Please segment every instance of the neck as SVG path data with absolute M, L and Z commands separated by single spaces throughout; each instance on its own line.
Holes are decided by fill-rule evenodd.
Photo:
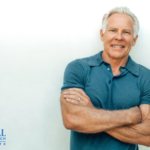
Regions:
M 102 57 L 103 60 L 111 65 L 112 72 L 114 76 L 115 76 L 121 73 L 120 69 L 119 71 L 120 66 L 125 67 L 126 63 L 127 63 L 128 59 L 129 56 L 127 55 L 126 57 L 122 58 L 115 58 L 111 57 L 104 51 L 103 50 Z

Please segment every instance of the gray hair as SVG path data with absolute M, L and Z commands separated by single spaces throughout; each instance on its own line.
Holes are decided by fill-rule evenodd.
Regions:
M 108 19 L 111 15 L 115 13 L 126 14 L 132 17 L 134 21 L 134 27 L 133 25 L 134 34 L 134 38 L 138 35 L 139 27 L 139 22 L 137 18 L 129 9 L 130 8 L 124 7 L 118 7 L 114 8 L 111 10 L 106 14 L 104 14 L 102 21 L 102 30 L 104 34 L 106 30 L 106 24 L 107 26 Z

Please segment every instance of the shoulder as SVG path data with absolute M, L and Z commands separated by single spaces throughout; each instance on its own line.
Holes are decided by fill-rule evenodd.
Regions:
M 97 63 L 97 58 L 99 55 L 99 53 L 88 57 L 87 57 L 76 59 L 70 62 L 67 66 L 68 69 L 68 67 L 71 68 L 73 67 L 75 69 L 85 70 L 89 69 L 90 66 L 95 66 Z
M 138 64 L 139 66 L 139 74 L 143 79 L 143 77 L 149 79 L 150 79 L 150 69 L 145 67 L 145 66 Z
M 81 58 L 83 59 L 76 59 L 68 63 L 68 65 L 66 67 L 65 71 L 70 71 L 74 72 L 83 71 L 88 67 L 88 63 L 86 62 L 88 62 L 86 58 Z
M 87 57 L 74 60 L 69 63 L 68 64 L 65 70 L 64 75 L 64 80 L 66 80 L 66 81 L 70 79 L 70 80 L 74 80 L 73 79 L 77 81 L 79 81 L 83 83 L 86 83 L 88 75 L 90 71 L 90 67 L 92 66 L 92 62 L 94 64 L 96 60 L 97 54 L 89 57 Z
M 94 56 L 89 56 L 91 57 L 82 58 L 71 61 L 67 66 L 64 73 L 63 85 L 61 89 L 62 90 L 74 87 L 84 89 L 84 87 L 86 83 L 88 74 L 90 70 L 89 61 L 90 60 L 92 59 L 90 58 Z
M 150 69 L 149 69 L 142 65 L 139 65 L 139 82 L 141 86 L 141 90 L 144 91 L 145 91 L 149 90 L 150 93 L 150 70 Z

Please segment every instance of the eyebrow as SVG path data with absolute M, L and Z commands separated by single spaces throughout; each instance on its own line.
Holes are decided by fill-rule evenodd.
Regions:
M 131 29 L 127 28 L 123 29 L 125 30 L 129 30 L 128 31 L 132 32 Z M 109 27 L 109 28 L 116 29 L 118 28 L 113 27 Z

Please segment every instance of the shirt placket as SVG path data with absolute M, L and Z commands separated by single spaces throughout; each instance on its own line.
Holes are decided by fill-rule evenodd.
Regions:
M 111 109 L 112 109 L 112 93 L 113 83 L 114 77 L 112 72 L 111 67 L 108 63 L 106 67 L 109 75 L 108 84 L 108 108 Z

